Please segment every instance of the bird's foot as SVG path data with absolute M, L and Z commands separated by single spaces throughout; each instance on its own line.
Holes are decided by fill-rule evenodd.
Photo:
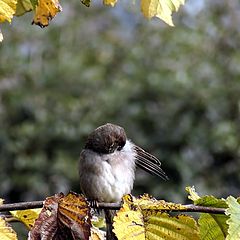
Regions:
M 98 213 L 100 212 L 99 205 L 97 200 L 89 199 L 88 200 L 88 201 L 90 205 L 91 208 Z

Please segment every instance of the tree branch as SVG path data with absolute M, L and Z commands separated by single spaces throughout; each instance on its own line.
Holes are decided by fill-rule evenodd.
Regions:
M 209 207 L 193 205 L 194 204 L 190 204 L 188 205 L 182 205 L 187 208 L 185 209 L 187 210 L 177 210 L 175 211 L 188 212 L 197 212 L 202 213 L 219 214 L 225 214 L 226 209 L 224 208 Z
M 0 205 L 0 212 L 6 211 L 19 210 L 23 210 L 30 209 L 39 208 L 43 207 L 43 201 L 33 201 L 31 202 L 21 202 L 17 203 L 7 204 Z
M 225 214 L 225 210 L 224 208 L 206 207 L 202 206 L 198 206 L 191 204 L 187 205 L 184 205 L 182 206 L 186 208 L 183 210 L 173 209 L 169 210 L 167 209 L 162 211 L 169 212 L 197 212 L 201 213 L 220 214 Z M 0 205 L 0 212 L 16 210 L 23 210 L 30 209 L 39 208 L 43 207 L 43 201 L 34 201 L 30 202 L 22 202 L 18 203 L 6 204 Z M 122 204 L 116 203 L 98 203 L 98 208 L 101 209 L 109 209 L 116 210 L 120 209 L 121 205 Z

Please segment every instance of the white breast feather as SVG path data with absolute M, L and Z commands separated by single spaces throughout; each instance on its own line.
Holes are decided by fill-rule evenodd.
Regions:
M 90 155 L 87 153 L 88 159 L 80 158 L 80 181 L 81 187 L 85 193 L 88 193 L 93 196 L 86 196 L 94 199 L 99 199 L 105 202 L 115 202 L 120 201 L 122 196 L 125 194 L 131 193 L 135 176 L 135 157 L 136 153 L 133 148 L 133 144 L 128 140 L 122 150 L 109 154 L 102 154 L 100 155 L 92 151 Z M 83 162 L 95 165 L 99 172 L 93 171 L 87 172 L 81 171 L 81 165 Z M 93 191 L 89 191 L 89 189 L 84 189 L 85 187 L 81 185 L 87 182 Z

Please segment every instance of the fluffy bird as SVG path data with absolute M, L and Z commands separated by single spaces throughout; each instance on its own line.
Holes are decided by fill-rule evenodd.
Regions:
M 161 168 L 161 162 L 154 156 L 145 151 L 141 148 L 134 144 L 131 140 L 127 139 L 125 131 L 122 127 L 109 123 L 108 123 L 95 129 L 88 137 L 85 146 L 80 155 L 79 166 L 80 185 L 82 191 L 88 199 L 100 202 L 119 202 L 123 195 L 131 193 L 135 177 L 135 168 L 137 166 L 150 173 L 158 176 L 165 180 L 169 179 Z

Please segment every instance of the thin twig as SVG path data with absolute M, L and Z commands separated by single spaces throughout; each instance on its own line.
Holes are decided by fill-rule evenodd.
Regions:
M 0 212 L 6 211 L 19 210 L 23 210 L 30 209 L 39 208 L 43 207 L 43 201 L 33 201 L 31 202 L 21 202 L 17 203 L 7 204 L 0 205 Z
M 176 209 L 165 209 L 161 211 L 170 212 L 198 212 L 202 213 L 221 214 L 225 214 L 225 209 L 223 208 L 210 207 L 198 206 L 190 204 L 191 205 L 184 205 L 182 206 L 186 209 L 182 210 Z M 6 204 L 0 205 L 0 212 L 16 210 L 21 210 L 30 209 L 39 208 L 43 207 L 43 201 L 34 201 L 30 202 L 22 202 L 18 203 Z M 98 203 L 98 208 L 101 209 L 109 209 L 116 210 L 120 209 L 121 205 L 122 204 L 116 203 Z
M 190 204 L 191 205 L 184 205 L 185 208 L 186 206 L 186 212 L 198 212 L 203 213 L 220 214 L 225 214 L 226 209 L 224 208 L 208 207 L 202 206 L 198 206 Z M 183 212 L 185 211 L 180 211 Z

